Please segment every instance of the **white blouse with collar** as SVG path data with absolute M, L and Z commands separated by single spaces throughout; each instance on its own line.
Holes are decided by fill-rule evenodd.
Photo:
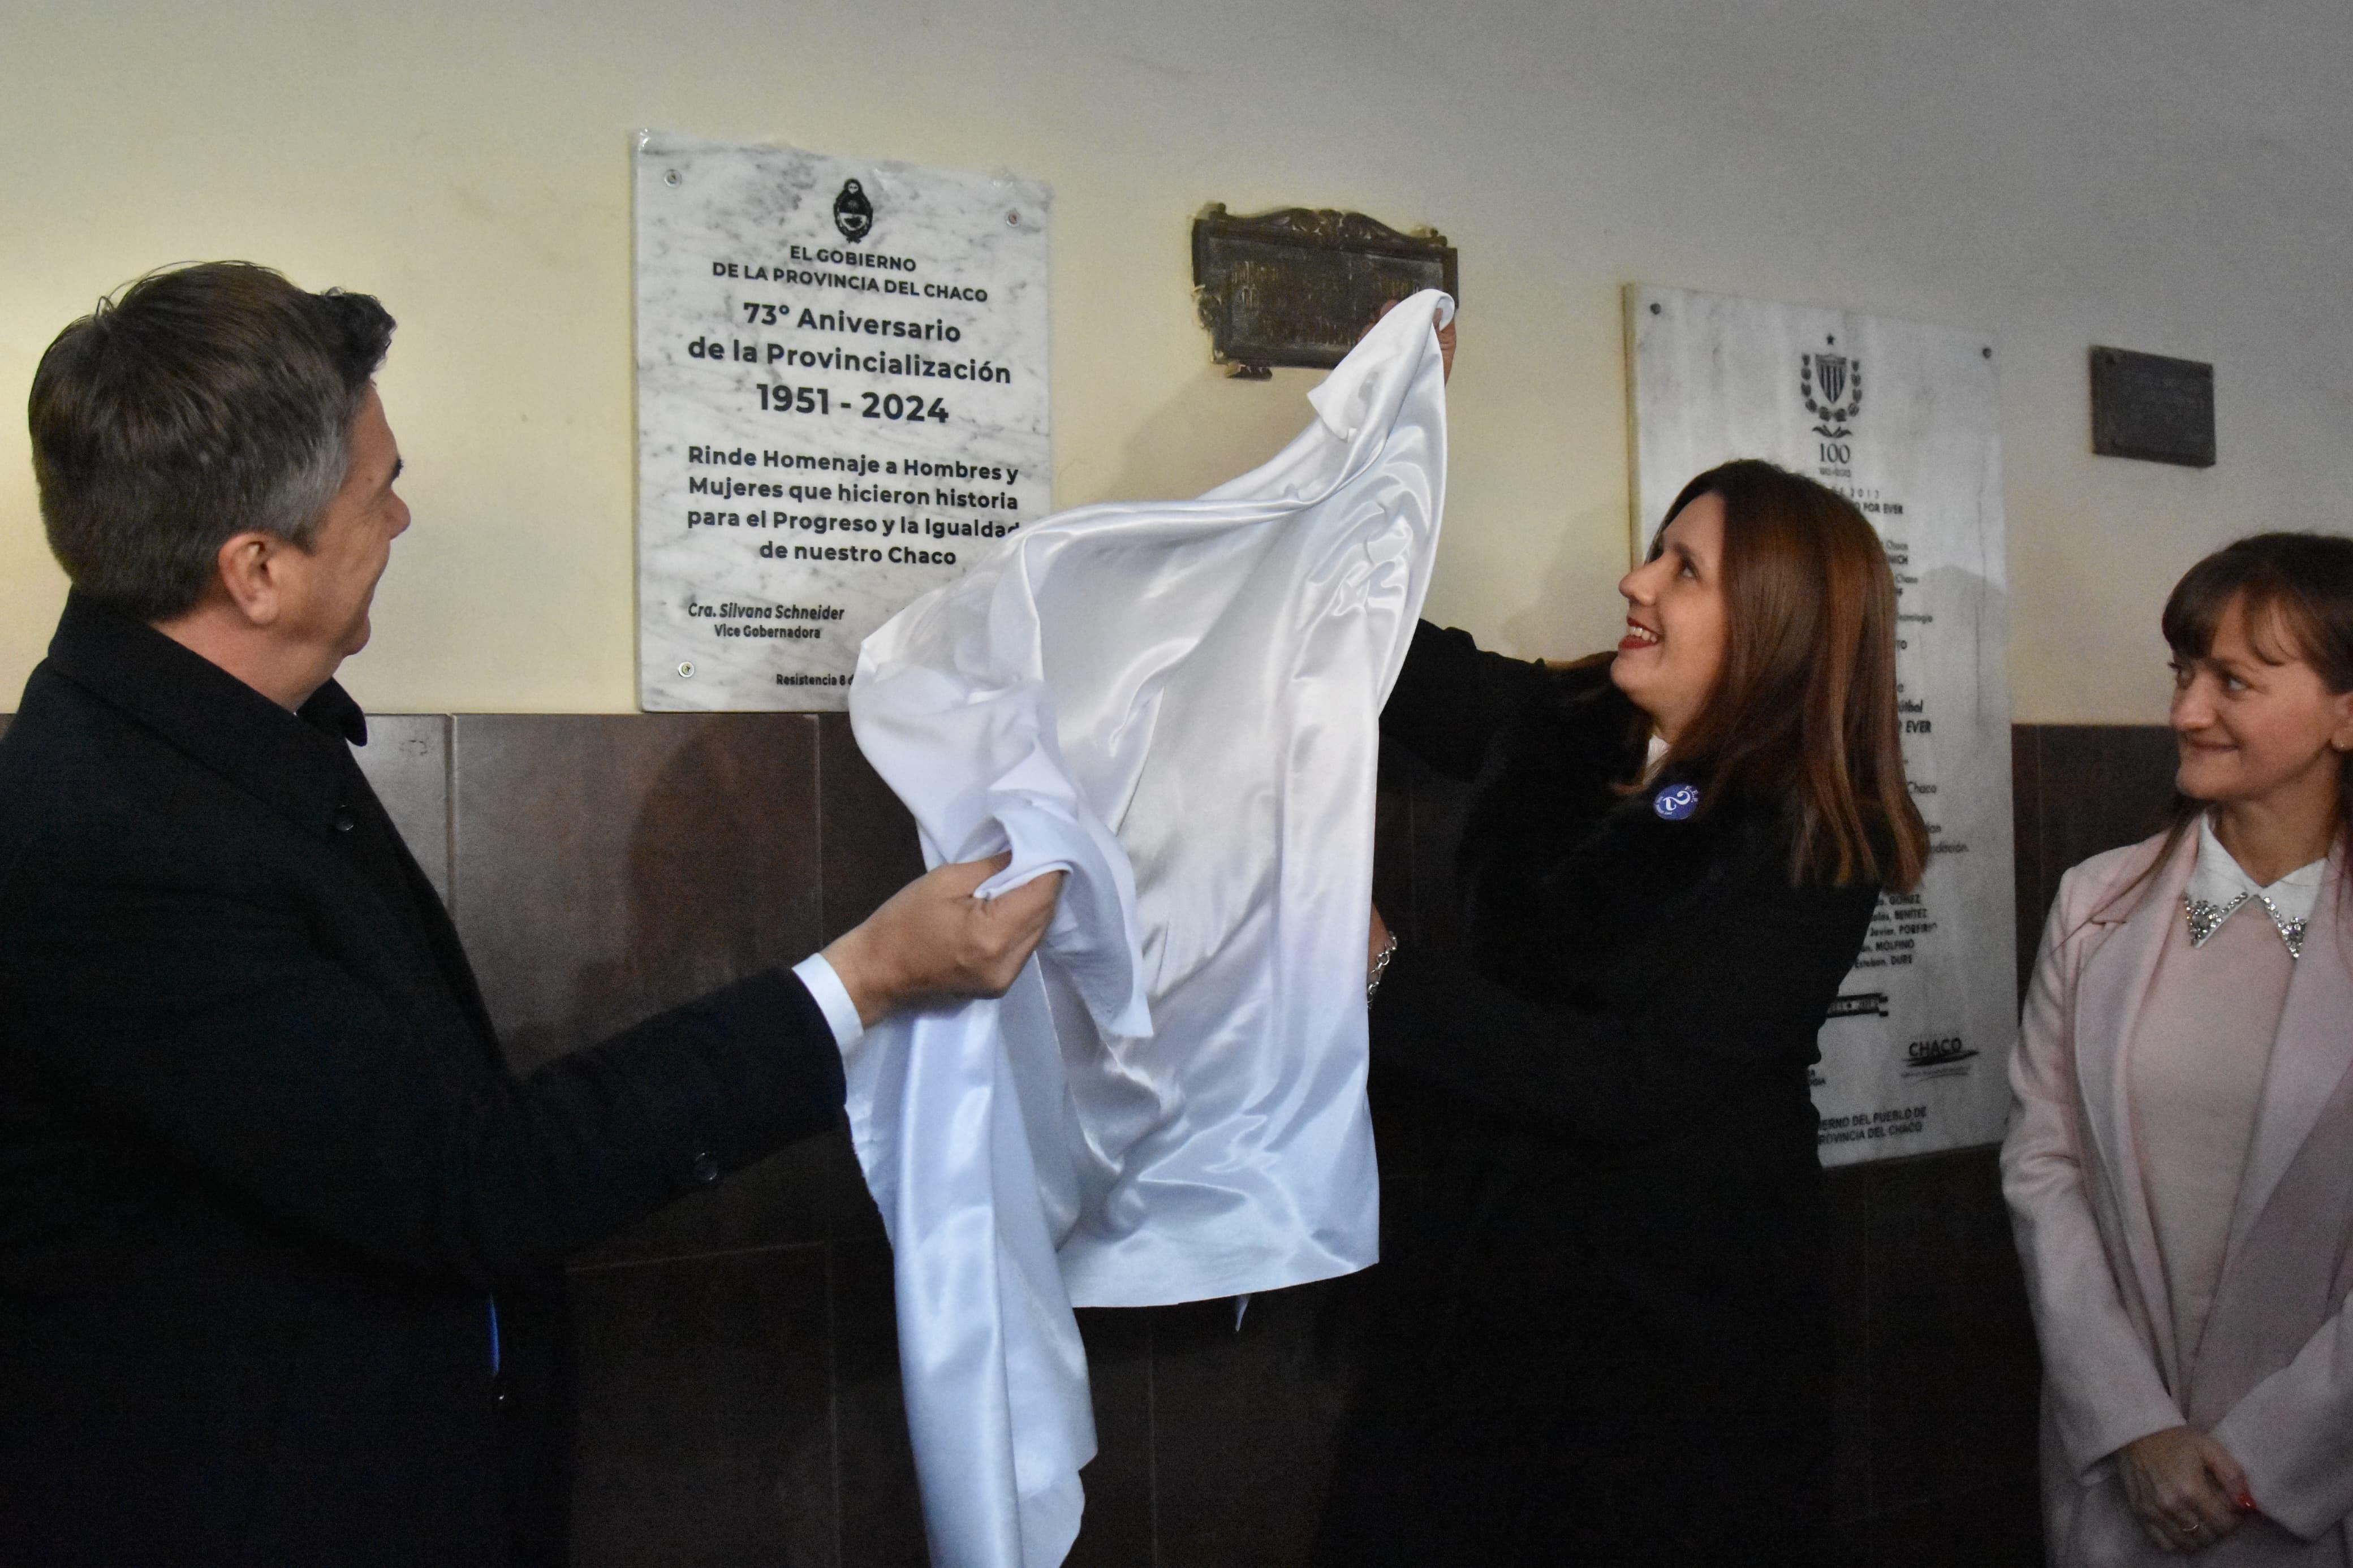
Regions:
M 2218 839 L 2210 814 L 2201 816 L 2196 864 L 2185 892 L 2185 911 L 2192 947 L 2203 945 L 2235 912 L 2252 906 L 2264 910 L 2293 958 L 2299 957 L 2307 921 L 2317 898 L 2327 861 L 2318 858 L 2266 886 L 2257 884 Z

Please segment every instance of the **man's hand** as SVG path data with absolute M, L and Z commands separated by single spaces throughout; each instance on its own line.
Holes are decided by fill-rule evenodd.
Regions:
M 2223 1538 L 2237 1527 L 2242 1514 L 2253 1510 L 2246 1475 L 2227 1451 L 2211 1436 L 2185 1425 L 2150 1434 L 2118 1449 L 2116 1458 L 2127 1500 L 2150 1542 L 2162 1550 L 2177 1552 L 2197 1552 Z
M 1000 995 L 1009 987 L 1047 929 L 1058 898 L 1062 873 L 1050 873 L 994 899 L 976 898 L 973 889 L 1009 864 L 1009 853 L 985 860 L 942 865 L 902 889 L 860 925 L 826 948 L 823 955 L 835 971 L 866 1026 L 920 999 L 950 994 Z

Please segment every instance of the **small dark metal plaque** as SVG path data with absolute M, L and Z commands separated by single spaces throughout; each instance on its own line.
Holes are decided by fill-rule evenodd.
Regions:
M 1329 369 L 1345 357 L 1384 303 L 1434 287 L 1460 299 L 1457 251 L 1434 229 L 1403 234 L 1360 214 L 1295 207 L 1237 218 L 1214 203 L 1195 218 L 1192 234 L 1194 279 L 1199 316 L 1212 336 L 1213 358 L 1240 376 L 1262 377 L 1275 365 Z
M 2094 453 L 2209 468 L 2216 462 L 2212 365 L 2206 363 L 2105 347 L 2091 350 L 2093 440 Z

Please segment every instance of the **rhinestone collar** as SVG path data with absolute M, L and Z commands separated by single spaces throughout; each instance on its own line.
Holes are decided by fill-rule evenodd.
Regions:
M 2267 887 L 2257 885 L 2214 835 L 2211 816 L 2201 816 L 2196 864 L 2184 895 L 2185 914 L 2192 947 L 2202 946 L 2236 911 L 2251 904 L 2263 908 L 2294 959 L 2299 958 L 2308 920 L 2316 900 L 2327 863 L 2325 858 L 2290 872 Z

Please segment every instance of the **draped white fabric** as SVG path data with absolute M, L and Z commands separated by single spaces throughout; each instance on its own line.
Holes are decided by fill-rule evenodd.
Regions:
M 1431 318 L 1452 302 L 1433 291 L 1394 310 L 1310 396 L 1317 419 L 1272 461 L 1192 501 L 1088 506 L 1024 528 L 960 580 L 917 601 L 864 643 L 849 705 L 860 749 L 914 814 L 928 863 L 1013 851 L 989 893 L 1060 868 L 1070 873 L 1051 931 L 1007 997 L 898 1016 L 872 1030 L 849 1057 L 849 1110 L 859 1155 L 892 1239 L 904 1392 L 934 1563 L 944 1568 L 1052 1568 L 1075 1539 L 1082 1502 L 1077 1470 L 1094 1452 L 1085 1363 L 1071 1306 L 1158 1304 L 1275 1289 L 1358 1270 L 1376 1260 L 1378 1193 L 1366 1100 L 1365 971 L 1378 717 L 1418 617 L 1440 523 L 1445 459 L 1444 389 Z

